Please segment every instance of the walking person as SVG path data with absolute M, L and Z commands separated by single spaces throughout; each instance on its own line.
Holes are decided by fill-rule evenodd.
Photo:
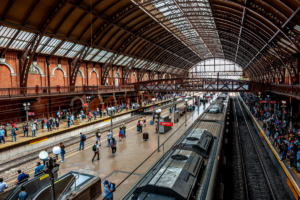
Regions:
M 31 124 L 32 132 L 32 137 L 35 137 L 36 135 L 36 124 L 32 123 L 34 124 Z
M 125 123 L 123 123 L 122 128 L 122 129 L 124 132 L 123 138 L 126 138 L 126 128 Z
M 61 153 L 60 151 L 61 159 L 62 159 L 61 162 L 64 162 L 65 155 L 66 151 L 65 153 L 65 147 L 63 143 L 61 141 L 60 143 Z
M 111 142 L 110 141 L 112 138 L 112 134 L 111 130 L 109 130 L 107 136 L 108 146 L 106 147 L 110 147 L 111 146 Z
M 109 183 L 106 179 L 103 184 L 104 184 L 104 192 L 105 190 L 104 199 L 107 200 L 113 200 L 113 194 L 114 188 L 112 183 Z
M 289 149 L 292 151 L 289 153 L 290 159 L 289 157 L 290 161 L 290 165 L 289 168 L 291 168 L 291 170 L 294 165 L 295 157 L 295 153 L 293 148 Z
M 139 134 L 140 130 L 140 121 L 138 119 L 137 126 L 137 131 Z
M 83 115 L 79 114 L 79 123 L 82 123 L 82 116 Z
M 5 131 L 0 125 L 0 145 L 2 142 L 2 140 L 5 145 Z
M 84 134 L 83 135 L 81 131 L 80 136 L 80 144 L 79 151 L 82 150 L 84 150 L 84 143 L 86 139 L 85 135 Z
M 95 134 L 96 134 L 96 142 L 97 140 L 100 147 L 101 145 L 101 134 L 99 129 L 98 128 Z
M 27 123 L 25 120 L 23 124 L 24 138 L 25 136 L 28 137 L 28 128 Z
M 158 133 L 158 122 L 156 120 L 155 125 L 156 133 Z
M 119 132 L 119 139 L 120 143 L 122 140 L 123 134 L 124 136 L 124 130 L 123 132 L 122 127 L 118 128 L 120 129 Z
M 144 116 L 143 120 L 143 124 L 145 128 L 146 126 L 146 116 Z
M 139 126 L 140 133 L 142 133 L 143 123 L 142 119 L 139 124 L 140 128 Z
M 111 147 L 113 156 L 115 156 L 116 150 L 117 141 L 113 138 L 111 140 Z
M 13 132 L 11 132 L 12 136 L 12 141 L 13 143 L 13 138 L 15 138 L 15 142 L 16 142 L 17 128 L 13 126 L 12 127 L 10 130 Z
M 96 158 L 96 154 L 98 156 L 97 160 L 101 159 L 99 157 L 99 147 L 98 142 L 97 140 L 93 147 L 92 150 L 93 148 L 94 154 L 92 161 L 93 163 L 95 156 Z

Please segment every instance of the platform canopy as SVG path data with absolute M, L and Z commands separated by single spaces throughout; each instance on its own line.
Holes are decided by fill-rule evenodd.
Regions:
M 299 67 L 298 57 L 300 48 L 299 41 L 300 29 L 299 25 L 300 17 L 298 13 L 300 6 L 299 0 L 141 0 L 18 0 L 2 0 L 0 10 L 0 57 L 4 57 L 6 52 L 11 49 L 22 52 L 20 58 L 26 52 L 30 51 L 29 63 L 33 62 L 37 55 L 44 55 L 51 57 L 67 58 L 72 61 L 79 59 L 89 62 L 97 62 L 126 67 L 124 69 L 136 68 L 142 71 L 153 71 L 177 75 L 186 73 L 201 61 L 214 58 L 220 58 L 229 60 L 242 67 L 248 77 L 280 76 L 288 65 L 289 74 L 300 72 L 292 69 Z

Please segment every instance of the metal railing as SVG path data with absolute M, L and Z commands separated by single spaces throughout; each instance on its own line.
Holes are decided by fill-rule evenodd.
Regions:
M 88 92 L 94 91 L 97 92 L 101 92 L 122 91 L 132 91 L 135 89 L 134 85 L 130 85 L 112 86 L 96 85 L 98 86 L 59 86 L 41 87 L 35 86 L 37 87 L 29 87 L 7 88 L 0 88 L 0 98 L 20 97 L 33 96 L 41 96 L 57 94 L 62 94 L 67 93 L 72 94 Z

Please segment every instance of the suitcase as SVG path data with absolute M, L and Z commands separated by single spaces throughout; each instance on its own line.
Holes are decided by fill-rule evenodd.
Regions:
M 143 138 L 146 142 L 149 138 L 149 134 L 147 133 L 143 133 Z
M 153 125 L 153 120 L 151 120 L 150 123 L 150 125 Z

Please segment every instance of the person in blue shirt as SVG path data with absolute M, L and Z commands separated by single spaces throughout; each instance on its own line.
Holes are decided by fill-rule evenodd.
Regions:
M 81 131 L 80 136 L 80 144 L 79 151 L 82 149 L 83 151 L 84 149 L 84 136 Z M 82 147 L 82 148 L 81 148 L 81 147 Z
M 18 200 L 28 200 L 28 195 L 25 191 L 25 186 L 22 186 L 21 189 L 21 193 L 19 193 L 18 198 Z
M 104 184 L 104 192 L 105 190 L 104 198 L 107 200 L 113 200 L 113 185 L 108 182 L 108 180 L 105 180 L 103 184 Z
M 94 113 L 94 120 L 96 120 L 97 114 L 97 112 L 96 111 L 92 112 Z
M 40 165 L 42 164 L 39 162 L 37 162 L 37 167 L 35 169 L 35 175 L 43 171 L 44 165 Z
M 5 130 L 1 128 L 3 127 L 0 127 L 0 128 L 0 145 L 2 142 L 2 140 L 5 144 L 5 139 L 4 138 L 5 134 Z
M 19 130 L 15 127 L 12 127 L 10 130 L 12 131 L 11 135 L 12 133 L 12 141 L 13 143 L 13 138 L 15 138 L 15 143 L 16 141 L 16 133 L 15 135 L 16 130 Z
M 18 170 L 18 174 L 19 174 L 16 182 L 15 182 L 18 186 L 19 182 L 20 182 L 24 180 L 25 179 L 26 179 L 24 172 L 23 174 L 21 170 Z

